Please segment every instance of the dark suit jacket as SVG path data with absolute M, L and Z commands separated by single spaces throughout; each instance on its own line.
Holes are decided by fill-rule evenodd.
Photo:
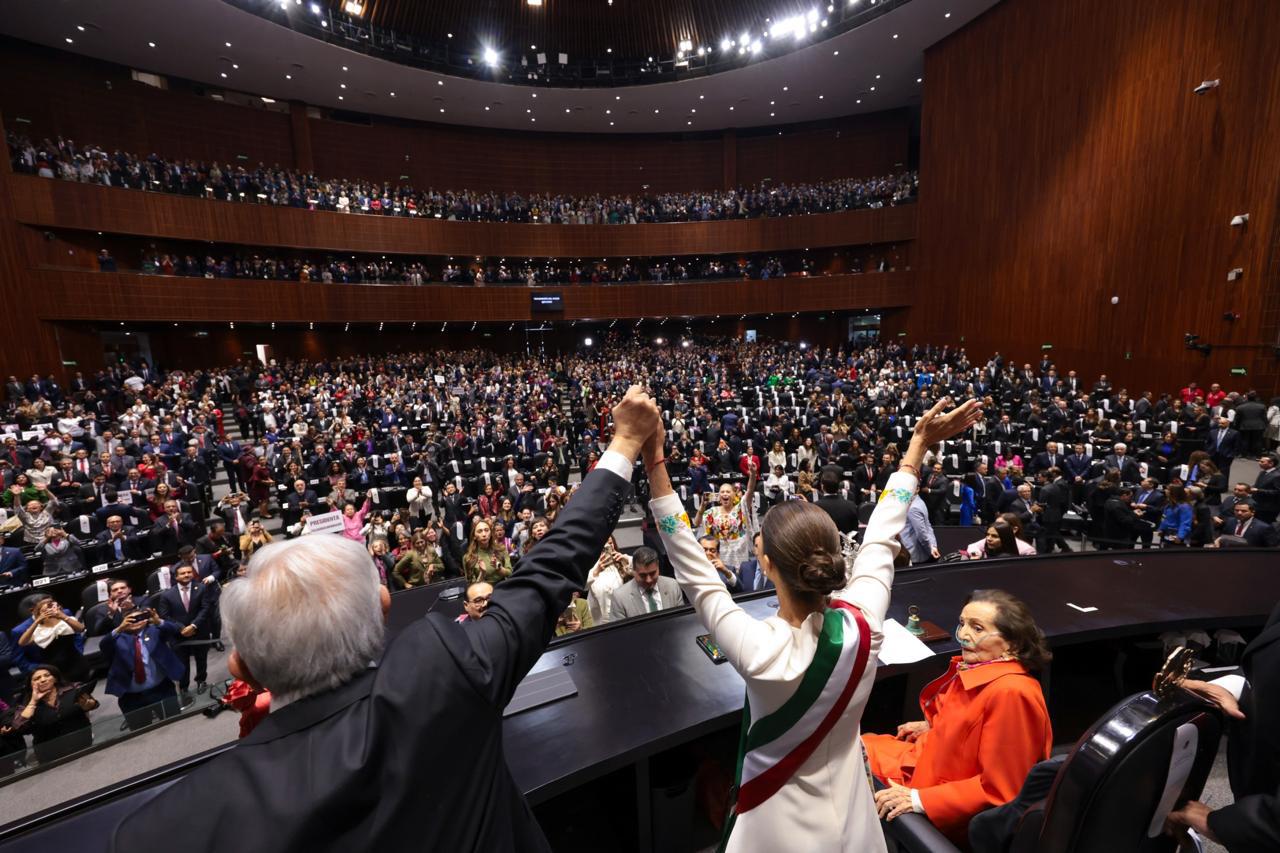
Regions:
M 1246 647 L 1241 666 L 1248 683 L 1239 703 L 1246 720 L 1231 721 L 1228 742 L 1228 770 L 1235 803 L 1212 812 L 1209 817 L 1209 827 L 1232 853 L 1259 853 L 1280 849 L 1280 605 L 1276 605 L 1262 632 Z
M 748 592 L 755 590 L 756 577 L 760 570 L 757 559 L 752 558 L 746 561 L 740 566 L 738 571 L 739 579 L 739 586 L 741 591 Z M 774 583 L 770 580 L 765 578 L 761 589 L 774 589 Z
M 848 534 L 854 532 L 858 529 L 858 515 L 857 506 L 852 502 L 844 499 L 837 495 L 821 497 L 815 504 L 825 511 L 832 519 L 842 534 Z
M 102 657 L 108 668 L 106 694 L 119 696 L 125 693 L 133 678 L 134 666 L 134 635 L 122 632 L 114 637 L 109 633 L 100 639 L 99 647 Z M 184 671 L 183 664 L 168 644 L 178 637 L 181 626 L 171 621 L 162 621 L 160 626 L 148 625 L 142 632 L 143 642 L 151 658 L 166 676 L 175 681 L 180 681 Z
M 25 556 L 19 548 L 13 547 L 0 547 L 0 573 L 10 573 L 12 577 L 0 577 L 0 586 L 17 586 L 27 582 L 29 570 Z
M 1271 525 L 1260 521 L 1255 517 L 1251 521 L 1243 537 L 1247 544 L 1254 547 L 1270 547 L 1276 545 L 1276 529 Z M 1223 519 L 1222 535 L 1238 536 L 1239 523 L 1237 519 Z
M 192 580 L 189 607 L 183 607 L 180 591 L 176 584 L 168 589 L 161 591 L 153 600 L 153 605 L 162 619 L 173 622 L 184 628 L 189 625 L 196 625 L 196 633 L 190 639 L 208 639 L 210 623 L 213 615 L 217 594 L 217 585 L 206 585 L 197 580 Z
M 542 653 L 574 591 L 581 589 L 619 515 L 628 482 L 603 468 L 590 473 L 545 539 L 521 559 L 518 570 L 496 588 L 485 618 L 460 625 L 439 612 L 418 620 L 391 640 L 379 663 L 339 688 L 299 700 L 273 712 L 231 750 L 200 767 L 125 819 L 114 833 L 112 850 L 157 850 L 172 847 L 173 833 L 182 829 L 186 852 L 222 850 L 228 820 L 237 822 L 237 853 L 328 850 L 546 851 L 549 846 L 504 763 L 501 716 L 516 687 Z M 389 796 L 385 786 L 389 778 L 413 796 Z

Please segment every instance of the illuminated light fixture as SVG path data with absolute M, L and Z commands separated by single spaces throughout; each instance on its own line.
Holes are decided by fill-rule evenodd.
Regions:
M 221 72 L 220 74 L 221 78 L 227 78 L 227 76 L 228 76 L 226 72 Z
M 342 83 L 344 84 L 340 84 L 340 88 L 343 89 L 347 89 L 346 84 Z
M 657 108 L 655 108 L 654 111 L 655 114 L 657 114 L 659 113 L 659 109 Z
M 699 95 L 699 99 L 701 100 L 705 99 L 705 95 Z
M 69 44 L 73 44 L 74 42 L 72 38 L 70 37 L 65 37 L 65 42 Z
M 609 124 L 611 127 L 614 126 L 615 123 L 612 121 L 610 121 Z
M 321 26 L 325 28 L 328 28 L 328 24 L 327 20 L 322 20 L 321 22 Z
M 309 323 L 309 330 L 314 330 L 314 321 L 313 321 Z
M 235 329 L 235 325 L 233 321 L 229 323 L 229 327 L 232 331 L 233 330 Z
M 312 2 L 309 6 L 310 10 L 313 14 L 320 15 L 322 12 L 320 5 L 316 2 Z
M 350 324 L 349 322 L 345 324 L 344 328 L 344 332 L 349 332 L 350 328 Z
M 81 32 L 85 32 L 86 28 L 82 25 L 77 25 L 76 27 L 77 31 Z
M 343 72 L 347 72 L 349 70 L 347 65 L 342 65 L 341 68 Z
M 155 48 L 156 46 L 157 45 L 153 42 L 148 42 L 148 46 L 151 48 Z
M 392 91 L 389 93 L 390 97 L 396 97 L 396 93 L 393 91 Z
M 696 115 L 696 108 L 691 108 L 691 113 L 695 113 Z
M 490 106 L 485 105 L 487 106 L 484 107 L 485 111 L 490 111 Z
M 839 50 L 835 50 L 834 52 L 833 50 L 833 56 L 839 56 Z
M 740 45 L 747 46 L 750 40 L 750 32 L 743 32 L 739 37 L 738 42 Z
M 290 80 L 292 79 L 292 75 L 290 74 L 286 74 L 285 76 L 286 80 Z
M 775 115 L 775 113 L 774 112 L 770 112 L 770 117 L 774 117 Z
M 273 321 L 271 324 L 271 329 L 274 330 L 275 330 L 276 326 L 276 323 Z
M 588 347 L 592 346 L 594 342 L 592 338 L 588 337 L 584 339 L 584 345 Z
M 880 74 L 876 74 L 874 78 L 878 80 L 881 79 L 881 75 Z
M 734 41 L 729 38 L 723 38 L 720 44 L 720 49 L 723 51 L 727 51 L 734 46 Z
M 897 39 L 899 38 L 899 34 L 898 33 L 894 33 L 892 36 L 893 39 Z
M 708 49 L 704 46 L 699 46 L 697 52 L 698 56 L 704 56 Z
M 541 7 L 543 4 L 543 0 L 527 0 L 527 4 L 532 7 Z
M 876 87 L 875 86 L 871 86 L 869 90 L 873 92 L 876 91 Z
M 758 53 L 762 50 L 762 45 L 760 41 L 756 39 L 751 45 L 751 51 L 754 55 Z
M 500 60 L 500 55 L 496 50 L 490 47 L 484 47 L 483 52 L 483 60 L 487 65 L 496 66 Z
M 776 102 L 772 100 L 770 102 L 770 106 L 774 106 Z
M 344 96 L 340 95 L 337 97 L 339 98 L 337 99 L 341 101 L 344 100 Z
M 439 112 L 443 114 L 445 112 L 445 108 L 440 108 Z
M 917 83 L 922 83 L 922 78 L 917 78 Z
M 383 331 L 384 326 L 384 322 L 380 322 L 379 325 L 378 330 L 379 332 Z
M 691 40 L 683 39 L 678 44 L 678 50 L 684 52 L 688 52 L 692 50 L 693 46 Z
M 536 99 L 537 98 L 537 94 L 536 92 L 531 94 L 531 97 Z
M 819 100 L 823 100 L 825 96 L 820 94 L 818 97 Z
M 228 48 L 232 47 L 232 43 L 228 42 L 225 42 L 225 46 Z
M 735 108 L 732 106 L 730 106 L 729 109 L 729 111 L 734 111 Z
M 275 99 L 270 98 L 262 95 L 261 100 L 264 103 L 272 104 L 276 103 Z
M 447 33 L 447 38 L 451 39 L 453 38 L 453 34 L 451 33 Z
M 611 109 L 605 109 L 606 115 L 607 115 L 611 114 Z
M 531 117 L 531 122 L 536 122 L 536 117 Z
M 233 62 L 232 66 L 234 70 L 238 70 L 239 68 L 238 64 L 234 64 Z
M 691 121 L 687 121 L 687 125 L 690 126 L 692 125 L 692 123 Z
M 855 102 L 856 104 L 860 104 L 862 103 L 861 99 L 857 99 Z
M 606 53 L 611 54 L 612 52 L 612 48 L 607 48 L 606 51 Z
M 364 8 L 360 3 L 355 0 L 348 0 L 344 4 L 343 9 L 349 14 L 356 17 L 360 17 L 363 14 Z
M 619 101 L 621 100 L 621 96 L 619 95 L 615 95 L 615 101 Z

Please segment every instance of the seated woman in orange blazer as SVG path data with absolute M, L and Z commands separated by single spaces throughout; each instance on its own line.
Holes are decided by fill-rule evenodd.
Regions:
M 965 602 L 956 636 L 963 654 L 953 658 L 946 673 L 925 687 L 920 697 L 925 720 L 902 724 L 895 735 L 863 735 L 872 774 L 889 786 L 875 795 L 880 817 L 889 821 L 906 812 L 923 813 L 938 829 L 963 848 L 967 848 L 968 821 L 981 811 L 1013 800 L 1034 763 L 1049 758 L 1052 745 L 1051 725 L 1040 683 L 1030 672 L 1043 668 L 1052 656 L 1025 603 L 1003 590 L 976 590 Z

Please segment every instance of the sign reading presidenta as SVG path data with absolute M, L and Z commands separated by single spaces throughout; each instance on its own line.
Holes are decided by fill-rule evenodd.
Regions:
M 341 511 L 330 512 L 311 516 L 308 522 L 308 532 L 312 534 L 323 533 L 343 533 L 343 520 Z

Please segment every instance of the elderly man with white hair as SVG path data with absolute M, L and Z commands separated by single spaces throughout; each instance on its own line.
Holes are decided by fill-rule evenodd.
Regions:
M 268 545 L 255 552 L 246 577 L 226 586 L 221 601 L 223 623 L 235 647 L 228 661 L 232 675 L 272 693 L 272 713 L 232 749 L 199 768 L 132 813 L 114 830 L 112 850 L 168 850 L 179 837 L 184 852 L 223 850 L 229 842 L 239 853 L 330 850 L 549 851 L 547 842 L 507 768 L 503 754 L 502 712 L 521 680 L 541 655 L 574 591 L 581 589 L 619 515 L 641 445 L 661 424 L 657 406 L 639 387 L 633 387 L 614 410 L 615 438 L 549 532 L 521 561 L 518 570 L 492 593 L 483 617 L 459 624 L 437 612 L 415 622 L 384 646 L 384 616 L 391 605 L 363 546 L 338 536 L 318 535 Z

